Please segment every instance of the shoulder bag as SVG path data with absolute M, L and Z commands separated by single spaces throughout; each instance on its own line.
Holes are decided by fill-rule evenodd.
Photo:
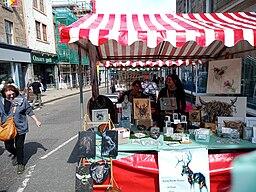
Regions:
M 5 123 L 1 124 L 0 127 L 0 140 L 3 141 L 7 141 L 15 138 L 17 134 L 17 130 L 15 124 L 13 115 L 9 117 L 8 117 Z M 17 107 L 14 107 L 13 109 L 13 113 L 14 115 L 16 108 Z

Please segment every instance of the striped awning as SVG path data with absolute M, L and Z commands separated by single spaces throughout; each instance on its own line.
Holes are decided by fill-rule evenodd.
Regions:
M 119 61 L 138 60 L 143 59 L 147 60 L 154 59 L 158 59 L 165 61 L 175 59 L 184 59 L 191 58 L 198 59 L 215 57 L 225 46 L 230 47 L 235 45 L 241 41 L 247 41 L 251 46 L 256 46 L 256 12 L 238 12 L 236 13 L 211 13 L 177 14 L 88 14 L 78 20 L 69 26 L 60 28 L 60 37 L 62 43 L 71 43 L 85 39 L 89 40 L 92 44 L 97 46 L 101 60 Z

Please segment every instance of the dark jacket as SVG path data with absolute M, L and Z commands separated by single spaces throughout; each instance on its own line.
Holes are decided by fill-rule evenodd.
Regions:
M 4 98 L 2 97 L 0 97 L 0 115 L 2 123 L 4 123 L 7 119 L 8 117 L 12 115 L 12 107 L 15 106 L 16 106 L 16 110 L 13 116 L 14 116 L 14 120 L 17 130 L 19 134 L 23 134 L 28 132 L 28 122 L 27 115 L 30 116 L 34 115 L 34 113 L 31 106 L 28 102 L 27 99 L 20 95 L 14 99 L 14 100 L 12 104 L 10 112 L 7 115 L 4 109 Z
M 129 96 L 128 97 L 128 99 L 132 104 L 133 102 L 133 98 L 134 98 L 131 92 L 133 91 L 131 90 L 127 90 L 129 91 L 126 91 L 122 94 L 118 100 L 119 103 L 122 103 L 124 100 L 125 95 Z M 145 93 L 140 92 L 140 96 L 138 97 L 135 98 L 148 98 L 149 97 L 144 94 Z

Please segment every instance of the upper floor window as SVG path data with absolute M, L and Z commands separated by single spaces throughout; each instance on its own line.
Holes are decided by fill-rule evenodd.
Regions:
M 40 0 L 40 11 L 43 12 L 44 12 L 44 0 Z
M 36 31 L 37 39 L 41 39 L 41 33 L 40 26 L 40 22 L 36 21 L 35 20 L 36 27 Z
M 46 41 L 47 41 L 47 26 L 43 24 L 42 23 L 43 36 L 43 40 Z
M 38 8 L 38 4 L 37 0 L 33 0 L 33 7 Z
M 13 44 L 13 23 L 7 20 L 5 20 L 5 27 L 6 39 L 6 43 L 9 44 Z

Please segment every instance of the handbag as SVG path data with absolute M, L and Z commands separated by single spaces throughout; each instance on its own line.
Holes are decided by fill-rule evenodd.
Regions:
M 5 123 L 0 126 L 0 140 L 3 141 L 7 141 L 15 138 L 17 134 L 17 130 L 14 122 L 14 118 L 15 117 L 11 116 L 9 117 L 8 117 Z
M 0 125 L 0 140 L 5 142 L 6 141 L 13 139 L 16 137 L 17 133 L 16 124 L 15 126 L 14 118 L 13 116 L 9 116 L 6 121 L 6 122 Z M 13 107 L 13 114 L 15 113 L 16 109 L 16 107 Z

